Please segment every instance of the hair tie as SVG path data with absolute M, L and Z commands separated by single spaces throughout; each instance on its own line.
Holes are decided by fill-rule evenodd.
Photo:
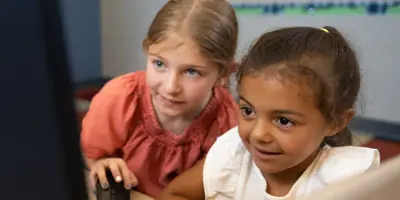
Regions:
M 328 32 L 330 31 L 325 28 L 321 28 L 321 30 L 327 33 L 330 33 Z

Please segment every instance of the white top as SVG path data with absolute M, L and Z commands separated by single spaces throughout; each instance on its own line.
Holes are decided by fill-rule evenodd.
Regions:
M 244 146 L 239 136 L 237 126 L 217 139 L 215 143 L 211 148 L 206 158 L 203 170 L 203 180 L 205 195 L 205 199 L 222 200 L 287 200 L 296 197 L 308 194 L 329 184 L 364 172 L 370 169 L 377 168 L 380 163 L 380 159 L 379 152 L 375 149 L 351 146 L 333 148 L 326 146 L 322 149 L 313 162 L 293 186 L 287 195 L 283 197 L 278 197 L 267 194 L 266 189 L 267 185 L 265 180 L 260 171 L 253 161 L 251 155 Z

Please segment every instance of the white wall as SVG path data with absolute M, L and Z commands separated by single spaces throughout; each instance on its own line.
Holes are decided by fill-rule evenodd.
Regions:
M 332 16 L 239 16 L 240 28 L 238 57 L 244 53 L 251 41 L 265 31 L 280 27 L 305 25 L 319 27 L 326 25 L 334 26 L 343 31 L 351 41 L 360 58 L 364 80 L 361 101 L 364 107 L 362 117 L 400 123 L 400 59 L 400 18 L 395 16 L 348 16 L 344 17 Z M 142 53 L 141 44 L 151 20 L 166 0 L 154 0 L 150 1 L 134 0 L 122 0 L 118 1 L 102 0 L 102 38 L 103 76 L 115 76 L 144 68 L 145 58 Z
M 146 68 L 145 67 L 145 58 L 142 52 L 142 42 L 147 32 L 148 27 L 156 13 L 167 0 L 101 0 L 102 48 L 102 71 L 104 76 L 117 76 L 121 74 Z

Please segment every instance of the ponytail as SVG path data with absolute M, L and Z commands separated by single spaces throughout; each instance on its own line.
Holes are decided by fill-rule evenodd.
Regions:
M 335 69 L 337 78 L 333 79 L 340 83 L 340 84 L 330 89 L 336 94 L 334 100 L 328 104 L 329 109 L 326 109 L 324 113 L 328 113 L 330 119 L 336 118 L 345 110 L 352 107 L 356 101 L 359 92 L 361 79 L 358 60 L 356 54 L 349 45 L 345 37 L 336 28 L 329 26 L 324 26 L 321 30 L 326 32 L 330 39 L 330 47 L 333 48 L 335 63 Z M 325 138 L 323 144 L 327 144 L 333 147 L 346 146 L 352 145 L 352 135 L 348 127 L 347 127 L 338 133 L 332 136 Z
M 328 145 L 332 147 L 334 147 L 347 146 L 352 145 L 352 135 L 349 129 L 347 127 L 340 132 L 334 135 L 329 137 L 325 137 L 324 141 L 323 143 Z

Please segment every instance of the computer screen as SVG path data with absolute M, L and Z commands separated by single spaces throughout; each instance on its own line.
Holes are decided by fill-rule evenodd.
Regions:
M 0 174 L 2 185 L 0 199 L 31 200 L 65 200 L 69 199 L 80 200 L 87 199 L 83 170 L 83 165 L 79 145 L 79 136 L 72 96 L 72 88 L 64 39 L 63 20 L 60 10 L 60 0 L 5 0 L 0 2 L 0 76 L 0 89 L 1 93 L 0 104 L 2 108 L 0 112 L 1 152 L 1 170 Z

